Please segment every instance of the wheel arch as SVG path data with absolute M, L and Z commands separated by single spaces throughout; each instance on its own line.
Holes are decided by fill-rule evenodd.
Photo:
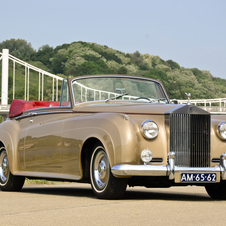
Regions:
M 12 138 L 8 132 L 6 131 L 0 130 L 0 151 L 3 147 L 6 151 L 8 156 L 9 166 L 10 170 L 12 174 L 17 170 L 18 166 L 18 162 L 16 160 L 17 156 L 15 156 L 15 154 L 13 142 Z
M 89 169 L 91 157 L 94 150 L 93 149 L 98 143 L 102 146 L 103 146 L 105 150 L 107 155 L 108 155 L 109 161 L 110 166 L 113 166 L 114 160 L 114 145 L 112 141 L 111 142 L 111 137 L 105 133 L 105 135 L 103 136 L 94 136 L 87 138 L 83 144 L 81 151 L 80 158 L 81 166 L 82 178 L 85 179 L 89 179 L 90 174 L 89 173 Z

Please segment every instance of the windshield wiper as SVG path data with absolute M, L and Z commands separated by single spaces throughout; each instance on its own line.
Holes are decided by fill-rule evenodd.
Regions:
M 121 94 L 117 96 L 115 96 L 105 100 L 105 104 L 106 103 L 111 100 L 115 100 L 126 95 L 128 95 L 128 93 L 123 93 L 125 94 Z

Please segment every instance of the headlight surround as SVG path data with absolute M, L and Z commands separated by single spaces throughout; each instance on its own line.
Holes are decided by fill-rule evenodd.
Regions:
M 217 133 L 220 138 L 224 140 L 226 140 L 226 121 L 223 121 L 225 122 L 221 122 L 218 126 L 217 129 Z
M 148 120 L 144 121 L 141 125 L 141 131 L 143 136 L 148 139 L 153 139 L 158 136 L 159 130 L 158 126 L 154 121 L 150 120 Z

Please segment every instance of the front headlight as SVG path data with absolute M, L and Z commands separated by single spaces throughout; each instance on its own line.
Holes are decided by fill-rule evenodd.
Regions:
M 159 130 L 157 125 L 154 121 L 150 120 L 146 120 L 146 121 L 142 123 L 141 127 L 141 131 L 143 136 L 148 139 L 153 139 L 158 136 Z
M 218 125 L 217 132 L 218 136 L 222 139 L 226 140 L 226 121 L 222 122 Z

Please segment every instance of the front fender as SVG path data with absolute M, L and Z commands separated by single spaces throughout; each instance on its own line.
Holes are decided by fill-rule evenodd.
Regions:
M 126 164 L 136 164 L 139 147 L 138 137 L 137 136 L 136 131 L 131 121 L 126 119 L 124 114 L 102 113 L 104 114 L 96 114 L 95 117 L 96 130 L 95 132 L 96 136 L 103 144 L 105 148 L 108 155 L 111 166 L 121 163 Z M 99 136 L 98 131 L 102 130 L 102 134 L 103 135 Z
M 105 113 L 99 113 L 95 114 L 88 114 L 69 118 L 65 122 L 62 137 L 72 138 L 76 141 L 75 143 L 76 147 L 75 148 L 76 152 L 81 152 L 77 155 L 81 156 L 82 147 L 86 140 L 90 138 L 95 138 L 99 140 L 104 146 L 106 150 L 109 160 L 111 166 L 122 163 L 134 164 L 137 160 L 138 150 L 138 138 L 135 130 L 133 124 L 130 120 L 125 119 L 125 114 Z

